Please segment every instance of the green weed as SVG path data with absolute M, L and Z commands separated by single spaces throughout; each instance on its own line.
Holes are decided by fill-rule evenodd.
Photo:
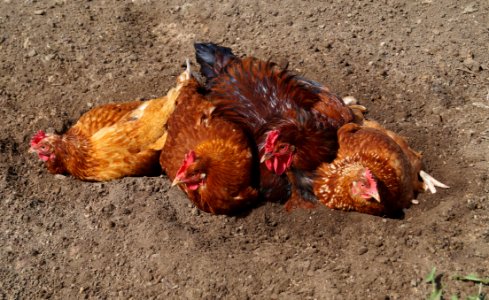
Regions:
M 455 280 L 472 282 L 479 285 L 478 292 L 476 295 L 471 295 L 467 296 L 466 300 L 486 300 L 487 294 L 482 292 L 482 285 L 489 285 L 489 277 L 481 277 L 477 275 L 473 274 L 463 276 L 459 275 L 452 276 L 452 279 Z M 427 300 L 443 300 L 443 289 L 440 281 L 442 274 L 436 274 L 436 267 L 433 267 L 429 274 L 426 277 L 424 282 L 432 284 L 432 291 Z M 459 300 L 458 296 L 454 295 L 449 299 L 454 300 Z

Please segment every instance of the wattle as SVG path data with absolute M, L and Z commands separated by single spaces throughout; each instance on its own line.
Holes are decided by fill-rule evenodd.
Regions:
M 274 171 L 273 164 L 272 160 L 275 160 L 276 159 L 272 157 L 272 158 L 269 159 L 265 161 L 265 164 L 268 170 L 270 171 Z
M 198 189 L 201 184 L 202 186 L 202 182 L 198 183 L 187 183 L 186 185 L 187 189 L 192 190 L 190 191 L 194 191 Z
M 277 155 L 279 156 L 274 156 L 266 161 L 265 160 L 265 164 L 268 170 L 272 171 L 278 175 L 282 175 L 292 163 L 292 155 Z
M 287 161 L 285 160 L 281 157 L 276 157 L 275 156 L 273 165 L 274 169 L 274 172 L 278 175 L 282 175 L 285 171 L 287 168 Z
M 39 158 L 43 161 L 45 162 L 49 160 L 50 156 L 42 154 L 39 154 Z

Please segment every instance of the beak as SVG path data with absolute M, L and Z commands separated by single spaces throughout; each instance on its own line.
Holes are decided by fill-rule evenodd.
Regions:
M 273 153 L 268 152 L 268 153 L 263 154 L 263 155 L 260 160 L 260 163 L 262 163 L 270 159 L 271 157 L 272 159 Z
M 381 202 L 380 196 L 377 190 L 376 192 L 371 194 L 371 197 L 377 201 L 378 203 L 382 203 Z
M 172 181 L 171 187 L 173 187 L 181 183 L 183 183 L 183 182 L 180 178 L 176 177 L 173 182 Z
M 36 152 L 31 146 L 28 151 L 28 153 L 35 153 Z

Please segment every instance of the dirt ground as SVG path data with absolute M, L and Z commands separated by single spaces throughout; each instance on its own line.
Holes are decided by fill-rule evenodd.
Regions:
M 452 279 L 452 275 L 489 275 L 489 2 L 485 1 L 426 0 L 344 1 L 209 1 L 105 0 L 94 1 L 42 0 L 0 0 L 0 154 L 0 299 L 78 298 L 121 299 L 424 299 L 432 289 L 423 279 L 436 266 L 447 300 L 452 295 L 477 295 L 480 286 Z M 369 108 L 369 116 L 407 137 L 414 148 L 423 151 L 428 172 L 452 187 L 433 195 L 420 195 L 420 204 L 408 210 L 402 221 L 325 209 L 286 213 L 279 204 L 266 203 L 242 217 L 214 216 L 197 211 L 177 188 L 171 188 L 166 176 L 151 178 L 128 178 L 106 183 L 90 183 L 48 174 L 34 156 L 27 153 L 29 139 L 38 129 L 65 130 L 90 108 L 103 103 L 161 96 L 172 86 L 186 56 L 193 59 L 193 41 L 211 41 L 232 47 L 235 53 L 288 62 L 290 68 L 327 85 L 342 96 L 353 95 Z

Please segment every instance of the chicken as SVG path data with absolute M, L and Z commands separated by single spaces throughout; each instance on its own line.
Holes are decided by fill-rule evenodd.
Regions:
M 260 190 L 267 200 L 276 201 L 283 197 L 287 197 L 286 210 L 296 207 L 314 207 L 315 198 L 312 189 L 313 171 L 324 161 L 332 161 L 336 155 L 337 147 L 336 131 L 342 125 L 353 120 L 353 113 L 340 99 L 329 92 L 329 90 L 314 82 L 295 75 L 286 70 L 280 70 L 275 64 L 250 57 L 242 59 L 236 57 L 229 48 L 219 46 L 209 43 L 195 43 L 197 61 L 201 67 L 201 72 L 207 79 L 207 87 L 212 101 L 216 108 L 213 113 L 237 124 L 253 137 L 258 147 L 261 165 L 260 170 Z
M 256 201 L 258 197 L 257 187 L 258 183 L 257 170 L 258 163 L 252 142 L 238 126 L 212 114 L 215 107 L 200 92 L 201 86 L 194 78 L 182 87 L 178 100 L 180 103 L 168 121 L 168 138 L 160 157 L 160 163 L 163 169 L 172 181 L 173 186 L 178 185 L 188 196 L 191 201 L 201 210 L 215 214 L 236 214 L 241 212 Z
M 44 161 L 49 172 L 53 174 L 70 174 L 78 179 L 90 181 L 105 181 L 130 176 L 154 175 L 162 171 L 158 163 L 159 155 L 166 141 L 167 133 L 164 125 L 174 109 L 181 86 L 188 76 L 186 71 L 178 77 L 176 88 L 171 89 L 165 97 L 144 101 L 133 101 L 122 103 L 113 103 L 99 106 L 87 112 L 81 116 L 77 123 L 62 135 L 48 134 L 41 130 L 30 140 L 30 152 L 36 152 L 40 160 Z
M 444 188 L 448 187 L 430 176 L 422 170 L 421 154 L 411 149 L 404 138 L 382 127 L 374 121 L 365 120 L 363 125 L 349 123 L 340 128 L 338 132 L 339 147 L 337 158 L 331 163 L 324 163 L 317 169 L 317 176 L 314 182 L 314 192 L 320 202 L 331 208 L 349 211 L 350 210 L 376 215 L 399 216 L 404 208 L 408 208 L 419 193 L 428 189 L 432 192 L 436 192 L 435 186 Z M 418 175 L 423 179 L 419 180 Z

